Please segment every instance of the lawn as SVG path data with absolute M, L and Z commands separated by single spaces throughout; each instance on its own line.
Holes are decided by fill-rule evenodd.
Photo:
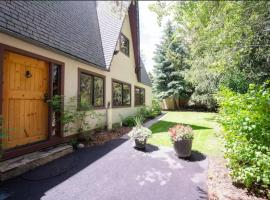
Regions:
M 151 144 L 158 146 L 167 146 L 172 147 L 172 144 L 168 134 L 168 129 L 178 123 L 189 125 L 193 128 L 194 132 L 194 138 L 193 145 L 192 149 L 208 155 L 217 156 L 223 154 L 221 153 L 222 147 L 221 142 L 216 133 L 214 129 L 217 125 L 216 118 L 217 114 L 213 113 L 203 112 L 168 112 L 160 121 L 150 127 L 153 133 L 152 137 L 147 141 Z

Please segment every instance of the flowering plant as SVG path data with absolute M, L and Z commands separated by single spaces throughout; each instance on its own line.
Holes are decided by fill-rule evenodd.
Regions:
M 151 130 L 145 127 L 141 126 L 135 126 L 129 133 L 128 135 L 132 138 L 137 140 L 141 142 L 142 142 L 146 139 L 151 136 L 152 132 Z
M 176 142 L 177 141 L 191 139 L 192 141 L 193 137 L 193 130 L 190 126 L 186 126 L 182 124 L 178 124 L 173 127 L 169 129 L 169 134 L 172 140 Z

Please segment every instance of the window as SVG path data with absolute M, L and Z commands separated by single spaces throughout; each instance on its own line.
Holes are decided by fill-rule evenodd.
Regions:
M 129 56 L 129 41 L 127 37 L 122 34 L 120 34 L 120 48 L 121 52 L 122 52 L 128 56 Z
M 98 77 L 94 77 L 94 106 L 99 107 L 100 107 L 104 105 L 104 87 L 103 80 L 104 82 L 103 78 Z
M 112 100 L 113 106 L 130 106 L 131 104 L 131 88 L 130 84 L 124 83 L 119 81 L 115 81 L 115 79 L 112 83 L 112 88 L 113 98 Z
M 53 86 L 52 91 L 52 95 L 59 95 L 61 94 L 60 87 L 61 85 L 60 80 L 61 76 L 60 71 L 61 66 L 56 64 L 52 64 L 52 88 Z
M 61 101 L 62 97 L 61 99 L 61 65 L 51 63 L 51 70 L 50 72 L 52 77 L 51 82 L 52 88 L 51 95 L 55 97 L 56 98 L 60 97 L 60 99 L 57 99 Z M 59 110 L 57 110 L 61 108 L 59 107 L 56 109 L 51 110 L 51 128 L 50 126 L 51 131 L 51 135 L 53 136 L 61 132 L 61 123 L 60 125 L 61 114 Z
M 145 90 L 144 88 L 136 87 L 135 88 L 135 105 L 137 106 L 146 104 L 145 103 Z
M 98 75 L 94 75 L 88 72 L 80 71 L 79 78 L 79 102 L 79 107 L 88 106 L 99 107 L 103 107 L 104 105 L 104 77 L 102 77 Z

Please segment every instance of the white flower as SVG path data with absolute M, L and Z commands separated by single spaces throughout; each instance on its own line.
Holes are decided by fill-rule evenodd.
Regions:
M 140 141 L 144 141 L 146 139 L 151 136 L 152 132 L 151 130 L 145 127 L 141 126 L 137 126 L 135 127 L 130 131 L 128 135 L 132 138 Z

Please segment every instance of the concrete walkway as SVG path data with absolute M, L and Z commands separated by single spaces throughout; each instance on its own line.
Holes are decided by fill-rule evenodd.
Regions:
M 143 124 L 143 126 L 149 128 L 154 124 L 163 119 L 164 116 L 165 118 L 166 113 L 162 113 L 161 115 Z
M 206 174 L 208 162 L 205 156 L 197 152 L 193 152 L 192 157 L 188 160 L 183 160 L 176 158 L 172 149 L 159 147 L 148 145 L 146 151 L 138 151 L 133 148 L 133 142 L 126 137 L 111 141 L 104 145 L 91 148 L 82 149 L 48 164 L 37 168 L 21 176 L 3 183 L 0 187 L 0 198 L 15 199 L 72 200 L 166 200 L 188 200 L 207 199 Z

